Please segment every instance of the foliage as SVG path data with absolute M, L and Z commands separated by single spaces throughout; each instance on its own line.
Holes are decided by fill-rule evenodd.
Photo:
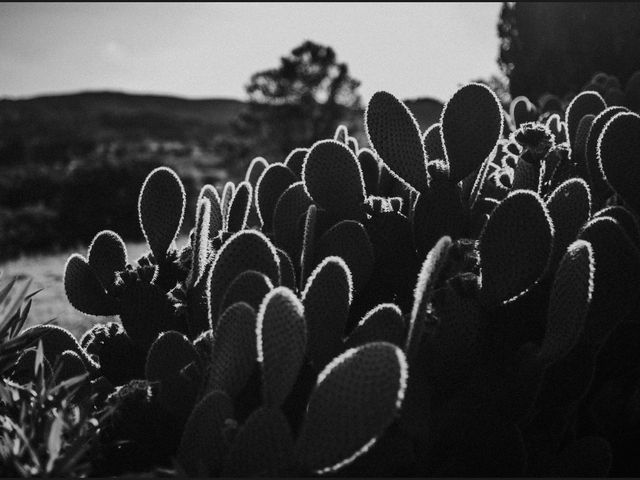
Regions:
M 360 98 L 357 92 L 360 82 L 350 75 L 347 64 L 339 62 L 333 48 L 309 41 L 305 41 L 280 60 L 280 66 L 253 74 L 245 88 L 249 99 L 248 106 L 233 125 L 233 134 L 219 139 L 218 150 L 225 159 L 225 165 L 236 175 L 245 170 L 251 158 L 261 155 L 272 161 L 282 161 L 291 150 L 300 147 L 307 147 L 317 140 L 331 136 L 340 122 L 353 124 L 355 112 L 360 109 Z
M 48 372 L 41 342 L 36 350 L 35 361 L 31 364 L 30 381 L 21 384 L 2 378 L 0 384 L 0 474 L 4 477 L 71 477 L 84 476 L 92 470 L 88 454 L 96 438 L 99 425 L 106 417 L 106 412 L 96 415 L 91 400 L 83 397 L 82 390 L 87 391 L 88 380 L 86 375 L 66 379 L 61 376 L 62 363 L 57 364 L 54 373 Z
M 33 344 L 36 339 L 34 336 L 21 334 L 21 331 L 27 319 L 32 302 L 32 297 L 38 293 L 38 291 L 27 293 L 31 282 L 29 281 L 25 282 L 17 288 L 17 279 L 15 278 L 7 284 L 3 285 L 0 291 L 0 376 L 11 368 L 23 350 Z
M 503 73 L 509 78 L 510 90 L 513 97 L 525 95 L 535 102 L 544 93 L 551 93 L 559 97 L 572 96 L 578 93 L 595 73 L 606 72 L 625 84 L 633 72 L 640 68 L 640 45 L 637 40 L 640 33 L 640 7 L 635 3 L 610 2 L 578 3 L 565 2 L 551 3 L 504 2 L 498 25 L 498 32 L 501 42 L 498 62 Z

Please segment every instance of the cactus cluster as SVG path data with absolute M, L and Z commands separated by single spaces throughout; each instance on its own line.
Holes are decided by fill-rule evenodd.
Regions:
M 203 187 L 198 199 L 195 225 L 185 246 L 175 245 L 185 212 L 185 195 L 180 179 L 166 167 L 152 171 L 141 188 L 138 215 L 150 252 L 135 261 L 129 260 L 123 240 L 113 231 L 98 232 L 85 256 L 73 254 L 65 266 L 64 283 L 69 302 L 79 311 L 96 316 L 118 315 L 120 321 L 96 325 L 78 341 L 60 327 L 40 326 L 45 358 L 52 364 L 60 355 L 70 374 L 88 373 L 92 387 L 115 412 L 102 427 L 99 453 L 105 473 L 129 473 L 164 468 L 189 476 L 324 475 L 335 472 L 347 476 L 549 476 L 634 475 L 640 472 L 634 449 L 639 439 L 640 377 L 640 116 L 589 89 L 576 96 L 566 108 L 548 98 L 540 109 L 523 96 L 515 99 L 507 113 L 489 87 L 472 82 L 459 89 L 444 106 L 439 122 L 423 132 L 405 104 L 387 91 L 373 94 L 364 117 L 369 146 L 363 149 L 342 125 L 333 137 L 293 151 L 282 163 L 254 158 L 243 182 L 226 184 L 220 194 L 212 184 Z M 19 360 L 14 377 L 25 374 Z

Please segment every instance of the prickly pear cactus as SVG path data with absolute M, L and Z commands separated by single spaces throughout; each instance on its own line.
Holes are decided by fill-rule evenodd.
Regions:
M 140 188 L 138 218 L 149 252 L 136 260 L 129 258 L 124 242 L 114 231 L 98 231 L 87 251 L 69 256 L 63 282 L 69 303 L 80 312 L 102 318 L 77 342 L 67 330 L 47 324 L 25 331 L 41 337 L 43 347 L 22 352 L 8 379 L 15 383 L 28 382 L 40 355 L 44 378 L 88 376 L 92 398 L 114 409 L 114 419 L 104 425 L 95 457 L 106 455 L 118 473 L 148 473 L 149 466 L 176 469 L 172 473 L 193 476 L 417 476 L 494 476 L 619 475 L 640 473 L 634 449 L 639 439 L 640 293 L 640 116 L 628 110 L 638 108 L 638 73 L 623 88 L 618 80 L 601 72 L 572 99 L 517 97 L 505 113 L 496 95 L 485 85 L 471 83 L 460 87 L 445 104 L 438 122 L 422 131 L 409 107 L 391 93 L 380 91 L 371 97 L 364 116 L 365 136 L 340 124 L 333 136 L 296 149 L 274 164 L 255 156 L 243 178 L 229 178 L 224 185 L 203 185 L 197 198 L 193 230 L 181 233 L 187 203 L 180 178 L 166 166 L 152 171 Z

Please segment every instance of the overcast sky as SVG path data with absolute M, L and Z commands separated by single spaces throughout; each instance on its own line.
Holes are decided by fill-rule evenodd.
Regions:
M 460 83 L 497 73 L 498 38 L 496 28 L 501 3 L 351 3 L 292 3 L 128 4 L 0 3 L 0 97 L 25 97 L 43 94 L 102 89 L 141 93 L 169 94 L 193 98 L 220 97 L 245 99 L 244 86 L 253 72 L 278 67 L 279 58 L 306 39 L 332 46 L 341 61 L 348 62 L 352 76 L 362 81 L 361 92 L 365 101 L 377 90 L 386 90 L 402 98 L 429 96 L 444 100 L 454 93 Z

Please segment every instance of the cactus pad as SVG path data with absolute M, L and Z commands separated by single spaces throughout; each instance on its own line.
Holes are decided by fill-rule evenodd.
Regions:
M 296 380 L 304 359 L 307 345 L 307 331 L 303 305 L 291 290 L 285 287 L 278 287 L 270 292 L 263 300 L 257 318 L 257 338 L 258 360 L 261 364 L 263 383 L 263 403 L 268 406 L 280 407 L 289 394 Z
M 470 83 L 461 88 L 449 99 L 441 113 L 441 126 L 442 142 L 446 158 L 449 164 L 449 177 L 451 181 L 456 182 L 460 181 L 480 166 L 494 148 L 502 132 L 504 120 L 500 104 L 495 94 L 485 85 L 474 83 Z
M 253 190 L 251 185 L 249 182 L 243 181 L 236 188 L 228 210 L 226 221 L 227 231 L 232 232 L 236 232 L 245 228 L 250 210 Z
M 269 165 L 267 161 L 262 157 L 255 157 L 248 166 L 245 176 L 244 180 L 250 183 L 255 191 L 255 188 L 260 177 L 264 171 Z
M 223 311 L 236 302 L 245 302 L 251 306 L 254 310 L 258 309 L 264 297 L 274 286 L 271 280 L 267 276 L 260 272 L 253 270 L 245 270 L 236 277 L 231 283 L 225 293 L 221 305 Z
M 259 217 L 263 225 L 263 231 L 270 232 L 272 228 L 273 215 L 278 199 L 287 188 L 298 180 L 294 172 L 284 165 L 279 163 L 269 165 L 269 166 L 263 173 L 258 181 L 256 188 L 256 205 Z
M 167 251 L 179 232 L 183 219 L 186 203 L 184 186 L 176 174 L 170 168 L 160 167 L 152 171 L 145 180 L 139 195 L 138 207 L 140 224 L 148 244 L 157 263 L 162 263 Z
M 218 474 L 221 469 L 229 446 L 225 437 L 225 427 L 227 422 L 234 417 L 233 406 L 230 398 L 224 392 L 214 391 L 206 395 L 194 408 L 186 423 L 178 450 L 177 460 L 182 467 L 190 476 L 206 477 Z
M 108 230 L 104 230 L 95 236 L 88 250 L 88 262 L 97 276 L 104 288 L 108 290 L 115 284 L 116 272 L 124 270 L 127 264 L 127 256 L 126 245 L 120 236 L 115 232 Z
M 565 114 L 565 122 L 567 126 L 569 143 L 574 148 L 576 135 L 580 121 L 584 116 L 590 114 L 597 115 L 601 112 L 606 109 L 606 103 L 600 94 L 595 91 L 584 91 L 576 95 L 567 108 Z
M 299 258 L 302 240 L 300 237 L 300 224 L 301 218 L 306 212 L 312 200 L 307 193 L 302 182 L 296 182 L 289 186 L 281 195 L 276 204 L 273 219 L 274 242 L 277 247 L 281 248 L 292 258 Z
M 640 214 L 640 172 L 640 115 L 628 112 L 615 115 L 605 126 L 598 140 L 599 157 L 602 170 L 608 183 L 622 198 L 636 214 Z
M 601 112 L 595 117 L 588 135 L 585 152 L 585 156 L 588 178 L 594 197 L 602 200 L 611 195 L 611 189 L 604 177 L 599 164 L 598 149 L 598 139 L 607 122 L 614 116 L 619 113 L 626 111 L 626 109 L 621 107 L 609 107 Z
M 406 338 L 406 326 L 400 309 L 397 305 L 390 303 L 383 303 L 370 310 L 362 319 L 347 339 L 346 346 L 350 348 L 358 347 L 373 342 L 387 342 L 404 349 Z
M 179 373 L 181 369 L 196 361 L 197 355 L 196 350 L 186 336 L 176 331 L 168 331 L 160 334 L 151 346 L 147 355 L 145 374 L 148 381 L 159 381 L 167 379 Z
M 213 238 L 217 236 L 219 231 L 223 228 L 224 219 L 222 214 L 222 210 L 220 197 L 216 189 L 211 185 L 206 185 L 200 190 L 199 199 L 206 198 L 210 201 L 210 206 L 209 233 L 209 238 Z
M 431 300 L 431 295 L 439 278 L 442 269 L 447 261 L 449 251 L 452 245 L 451 237 L 443 236 L 429 252 L 421 267 L 414 291 L 414 299 L 407 336 L 406 344 L 404 349 L 410 358 L 414 355 L 419 343 L 426 315 L 428 305 Z
M 565 253 L 567 248 L 577 237 L 582 227 L 587 223 L 591 216 L 591 195 L 587 184 L 583 179 L 573 178 L 563 183 L 554 191 L 545 203 L 554 226 L 554 234 L 553 249 L 549 267 L 553 272 Z
M 308 194 L 317 205 L 343 219 L 361 220 L 363 216 L 361 205 L 365 202 L 364 180 L 357 158 L 349 149 L 340 143 L 332 140 L 326 140 L 315 143 L 307 155 L 303 167 L 302 176 L 305 188 Z
M 595 268 L 592 246 L 584 240 L 578 240 L 569 246 L 561 262 L 554 280 L 550 296 L 546 333 L 538 355 L 546 365 L 560 360 L 568 354 L 577 342 L 582 332 L 593 292 Z
M 251 230 L 245 230 L 235 234 L 225 243 L 214 261 L 208 280 L 210 321 L 213 328 L 219 315 L 224 293 L 235 278 L 245 270 L 255 270 L 264 274 L 276 285 L 280 283 L 279 272 L 279 259 L 275 248 L 265 235 L 257 231 Z
M 297 148 L 292 150 L 284 161 L 284 165 L 288 167 L 298 178 L 302 178 L 302 172 L 303 168 L 304 160 L 308 153 L 309 149 L 303 148 Z
M 640 254 L 622 228 L 612 217 L 600 217 L 592 220 L 585 226 L 579 237 L 592 245 L 595 263 L 594 288 L 592 300 L 585 326 L 585 340 L 592 345 L 601 345 L 615 326 L 627 316 L 637 303 L 640 290 Z
M 114 298 L 109 296 L 102 285 L 94 270 L 85 259 L 85 258 L 78 254 L 74 254 L 69 257 L 65 266 L 63 281 L 67 298 L 73 307 L 80 312 L 90 315 L 105 315 L 103 316 L 115 315 L 119 310 L 118 304 Z
M 246 384 L 256 363 L 257 358 L 256 351 L 256 312 L 248 303 L 240 302 L 232 305 L 223 312 L 213 334 L 213 339 L 209 377 L 207 386 L 209 390 L 221 390 L 227 393 L 230 397 L 234 398 Z
M 320 261 L 328 256 L 335 256 L 342 257 L 352 274 L 354 290 L 357 293 L 363 290 L 369 280 L 373 270 L 374 262 L 373 248 L 368 235 L 362 224 L 351 220 L 343 220 L 324 233 L 317 242 L 316 259 Z
M 374 152 L 366 147 L 358 151 L 357 157 L 362 173 L 366 195 L 376 195 L 378 191 L 378 186 L 380 171 L 380 164 Z
M 375 342 L 361 347 L 348 350 L 326 366 L 319 376 L 317 384 L 310 399 L 307 412 L 297 445 L 298 456 L 306 468 L 317 473 L 334 472 L 347 465 L 371 448 L 378 438 L 393 421 L 402 406 L 408 375 L 408 368 L 403 352 L 398 348 L 386 342 Z
M 426 166 L 427 160 L 418 124 L 413 115 L 406 105 L 391 94 L 380 90 L 374 94 L 370 100 L 365 115 L 365 121 L 368 139 L 376 153 L 387 166 L 395 177 L 418 191 L 424 191 L 430 186 Z
M 516 190 L 505 198 L 493 211 L 482 231 L 479 242 L 481 274 L 481 291 L 482 301 L 486 304 L 498 304 L 519 295 L 533 285 L 542 275 L 546 269 L 551 255 L 554 232 L 549 213 L 538 195 L 528 190 Z
M 350 270 L 342 258 L 333 256 L 328 256 L 315 269 L 309 277 L 302 295 L 308 334 L 308 354 L 317 370 L 321 370 L 332 359 L 342 351 L 343 347 L 342 339 L 344 334 L 352 298 L 352 282 Z
M 229 477 L 278 476 L 293 460 L 294 443 L 291 430 L 287 419 L 278 408 L 261 407 L 253 412 L 239 430 L 230 447 L 225 463 L 222 476 Z

